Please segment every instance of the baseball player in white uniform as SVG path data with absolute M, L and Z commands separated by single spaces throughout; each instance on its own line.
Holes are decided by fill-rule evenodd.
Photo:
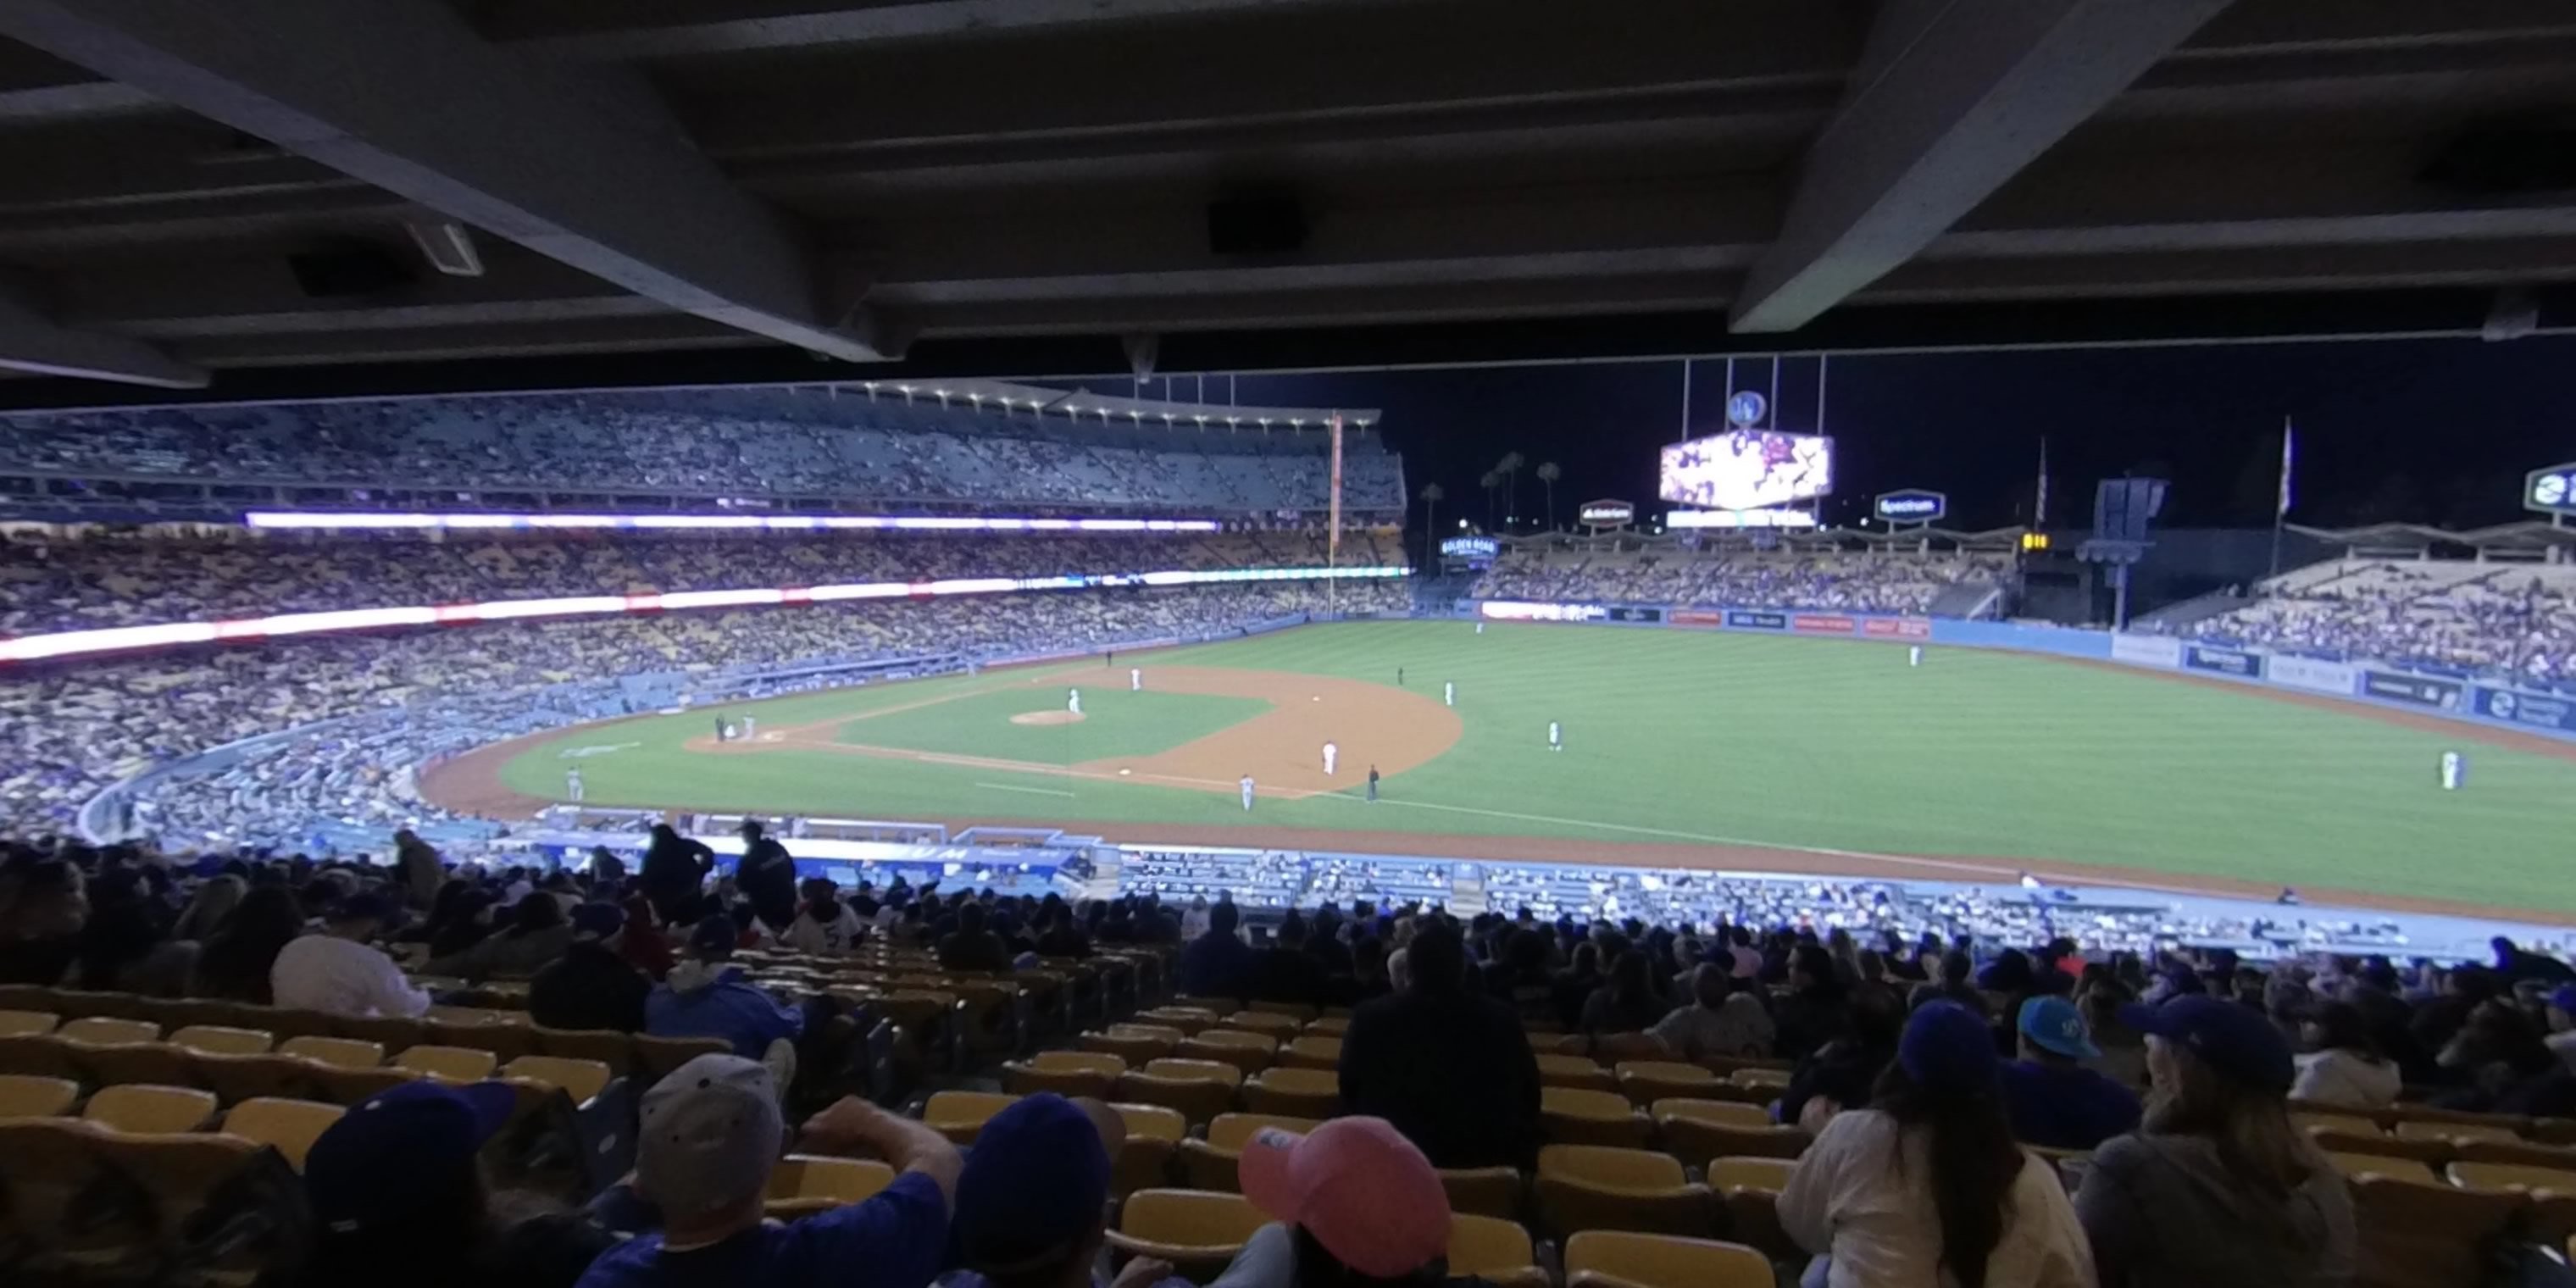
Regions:
M 584 800 L 584 784 L 580 770 L 576 767 L 567 770 L 566 779 L 566 789 L 568 800 L 578 804 Z
M 1068 705 L 1068 713 L 1075 715 L 1082 715 L 1080 692 L 1078 688 L 1073 688 L 1069 690 Z
M 1549 747 L 1552 752 L 1561 752 L 1562 748 L 1561 729 L 1559 722 L 1549 721 L 1547 732 Z
M 1141 668 L 1131 668 L 1131 692 L 1140 692 L 1142 687 L 1142 675 Z
M 1330 740 L 1322 745 L 1321 753 L 1324 772 L 1328 777 L 1334 775 L 1338 754 L 1338 745 Z
M 1454 682 L 1444 682 L 1444 705 L 1454 708 L 1455 703 L 1454 698 Z
M 1242 808 L 1246 811 L 1250 811 L 1253 807 L 1255 792 L 1255 780 L 1251 775 L 1247 774 L 1240 778 L 1239 785 Z
M 2461 785 L 2465 771 L 2465 758 L 2457 751 L 2445 751 L 2440 758 L 2440 779 L 2443 790 L 2458 790 Z
M 1919 667 L 1922 660 L 1923 650 L 1920 645 L 1909 646 L 1909 665 L 1913 667 Z

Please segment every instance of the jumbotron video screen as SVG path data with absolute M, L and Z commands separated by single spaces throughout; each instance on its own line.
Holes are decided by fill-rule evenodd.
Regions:
M 1832 481 L 1832 441 L 1829 437 L 1762 431 L 1739 431 L 1690 440 L 1661 449 L 1659 496 L 1665 500 L 1706 509 L 1743 510 L 1779 505 L 1829 493 Z

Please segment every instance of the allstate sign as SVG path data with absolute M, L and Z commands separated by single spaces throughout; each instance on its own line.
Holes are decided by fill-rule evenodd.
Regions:
M 1926 523 L 1938 520 L 1946 516 L 1946 493 L 1921 489 L 1905 489 L 1878 495 L 1875 499 L 1873 510 L 1876 517 L 1891 523 Z

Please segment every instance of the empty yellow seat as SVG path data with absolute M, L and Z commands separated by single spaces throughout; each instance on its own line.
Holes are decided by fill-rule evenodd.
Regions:
M 0 1036 L 22 1036 L 53 1033 L 59 1024 L 59 1016 L 48 1012 L 17 1010 L 0 1010 Z
M 422 1043 L 405 1049 L 391 1062 L 394 1068 L 428 1078 L 451 1082 L 474 1082 L 491 1078 L 498 1064 L 497 1055 L 487 1050 Z
M 1542 1083 L 1551 1087 L 1565 1087 L 1607 1092 L 1616 1088 L 1617 1082 L 1613 1074 L 1588 1057 L 1578 1055 L 1541 1053 L 1535 1056 Z
M 1176 1058 L 1165 1058 L 1148 1062 L 1142 1072 L 1157 1078 L 1219 1082 L 1231 1089 L 1243 1082 L 1243 1072 L 1236 1066 L 1218 1061 Z
M 1544 1271 L 1538 1267 L 1531 1238 L 1525 1229 L 1513 1221 L 1466 1213 L 1453 1213 L 1447 1265 L 1451 1276 L 1472 1276 L 1496 1284 L 1537 1285 L 1545 1283 Z
M 560 1089 L 577 1105 L 586 1104 L 603 1090 L 614 1076 L 608 1064 L 599 1061 L 540 1055 L 526 1055 L 510 1061 L 499 1070 L 504 1077 L 532 1081 Z
M 1712 1159 L 1707 1168 L 1707 1182 L 1711 1188 L 1722 1192 L 1737 1189 L 1767 1190 L 1776 1194 L 1784 1189 L 1795 1166 L 1794 1160 L 1764 1157 L 1729 1156 Z
M 1283 1067 L 1273 1067 L 1246 1081 L 1240 1095 L 1246 1108 L 1255 1112 L 1314 1118 L 1330 1117 L 1339 1111 L 1340 1097 L 1338 1074 L 1329 1070 Z
M 195 1052 L 231 1055 L 253 1055 L 267 1053 L 275 1043 L 273 1035 L 263 1031 L 216 1025 L 191 1025 L 173 1032 L 168 1039 L 171 1044 Z
M 54 1117 L 67 1114 L 79 1098 L 79 1084 L 69 1079 L 28 1075 L 0 1075 L 0 1119 Z
M 1561 1239 L 1581 1231 L 1601 1229 L 1626 1230 L 1700 1237 L 1715 1232 L 1716 1206 L 1708 1186 L 1689 1183 L 1680 1163 L 1668 1154 L 1646 1150 L 1582 1145 L 1548 1145 L 1540 1150 L 1535 1189 L 1542 1224 L 1549 1236 Z
M 2576 1172 L 2526 1164 L 2463 1160 L 2451 1162 L 2445 1174 L 2452 1184 L 2468 1189 L 2545 1191 L 2576 1198 Z
M 1124 1253 L 1172 1262 L 1177 1267 L 1207 1268 L 1228 1263 L 1270 1218 L 1239 1195 L 1175 1189 L 1145 1189 L 1133 1194 L 1121 1208 L 1119 1229 L 1109 1232 L 1109 1242 Z
M 1164 1106 L 1122 1103 L 1111 1105 L 1121 1116 L 1130 1139 L 1144 1138 L 1177 1141 L 1187 1134 L 1187 1122 L 1179 1112 Z
M 1761 1253 L 1743 1244 L 1660 1235 L 1596 1230 L 1577 1233 L 1565 1245 L 1564 1262 L 1569 1286 L 1602 1279 L 1649 1288 L 1772 1288 L 1775 1279 L 1769 1262 Z
M 181 1133 L 195 1131 L 214 1116 L 218 1102 L 213 1092 L 192 1088 L 139 1084 L 122 1084 L 103 1088 L 93 1095 L 83 1113 L 83 1119 L 127 1133 Z
M 773 1168 L 767 1188 L 765 1208 L 767 1215 L 786 1219 L 865 1201 L 891 1184 L 895 1174 L 888 1164 L 878 1161 L 790 1154 Z
M 376 1068 L 384 1063 L 384 1050 L 379 1044 L 362 1040 L 306 1035 L 287 1039 L 278 1048 L 278 1054 L 312 1060 L 338 1068 Z
M 1036 1069 L 1052 1072 L 1074 1072 L 1101 1073 L 1114 1077 L 1127 1071 L 1127 1062 L 1119 1055 L 1097 1052 L 1075 1051 L 1046 1051 L 1035 1054 L 1028 1063 Z
M 942 1091 L 931 1096 L 922 1110 L 922 1121 L 958 1145 L 971 1145 L 988 1120 L 1017 1100 L 1016 1096 L 966 1091 Z
M 1734 1127 L 1767 1128 L 1775 1125 L 1768 1111 L 1759 1106 L 1744 1103 L 1693 1098 L 1665 1098 L 1652 1102 L 1652 1116 L 1660 1126 L 1676 1120 Z
M 300 1172 L 314 1140 L 346 1112 L 341 1106 L 319 1102 L 257 1097 L 237 1104 L 223 1118 L 222 1131 L 275 1147 L 291 1166 Z
M 1239 1153 L 1250 1139 L 1260 1131 L 1274 1128 L 1303 1135 L 1322 1125 L 1314 1119 L 1251 1113 L 1229 1113 L 1216 1116 L 1209 1125 L 1206 1140 L 1208 1144 L 1220 1149 Z
M 159 1041 L 161 1027 L 148 1021 L 91 1016 L 71 1020 L 56 1030 L 56 1035 L 66 1040 L 101 1045 L 138 1044 Z
M 1541 1119 L 1546 1139 L 1553 1143 L 1642 1147 L 1651 1139 L 1653 1123 L 1634 1108 L 1627 1097 L 1617 1092 L 1554 1086 L 1542 1087 Z

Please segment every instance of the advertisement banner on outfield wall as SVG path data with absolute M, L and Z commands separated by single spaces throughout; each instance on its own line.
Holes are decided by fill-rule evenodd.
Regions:
M 1928 620 L 1915 618 L 1871 618 L 1861 624 L 1863 633 L 1869 636 L 1918 640 L 1930 638 L 1933 627 Z
M 1614 622 L 1645 623 L 1659 623 L 1663 621 L 1663 609 L 1648 607 L 1632 607 L 1612 606 L 1607 611 L 1607 620 Z
M 1729 611 L 1725 616 L 1726 626 L 1741 629 L 1784 630 L 1788 628 L 1788 619 L 1785 614 L 1774 612 Z
M 1694 609 L 1672 609 L 1667 616 L 1667 623 L 1674 626 L 1695 627 L 1720 627 L 1726 625 L 1726 614 L 1717 611 Z
M 1799 614 L 1792 617 L 1790 623 L 1791 629 L 1800 633 L 1853 634 L 1857 628 L 1857 621 L 1849 616 L 1816 614 Z
M 2359 684 L 2359 669 L 2348 664 L 2289 656 L 2274 655 L 2265 660 L 2264 677 L 2277 685 L 2347 697 L 2355 695 Z
M 2472 690 L 2476 713 L 2515 723 L 2563 731 L 2576 731 L 2576 702 L 2561 698 L 2479 687 Z
M 1608 620 L 1609 610 L 1603 606 L 1587 604 L 1564 604 L 1514 601 L 1483 601 L 1478 608 L 1482 616 L 1493 620 L 1573 622 Z
M 2149 636 L 2116 633 L 2111 636 L 2111 660 L 2134 665 L 2174 668 L 2182 666 L 2182 647 L 2180 641 L 2169 637 Z
M 2238 650 L 2195 644 L 2187 647 L 2184 656 L 2185 665 L 2193 669 L 2253 679 L 2259 672 L 2260 662 L 2256 655 Z
M 2368 696 L 2396 700 L 2449 710 L 2461 708 L 2464 686 L 2461 682 L 2441 678 L 2370 670 L 2362 673 L 2361 692 Z

